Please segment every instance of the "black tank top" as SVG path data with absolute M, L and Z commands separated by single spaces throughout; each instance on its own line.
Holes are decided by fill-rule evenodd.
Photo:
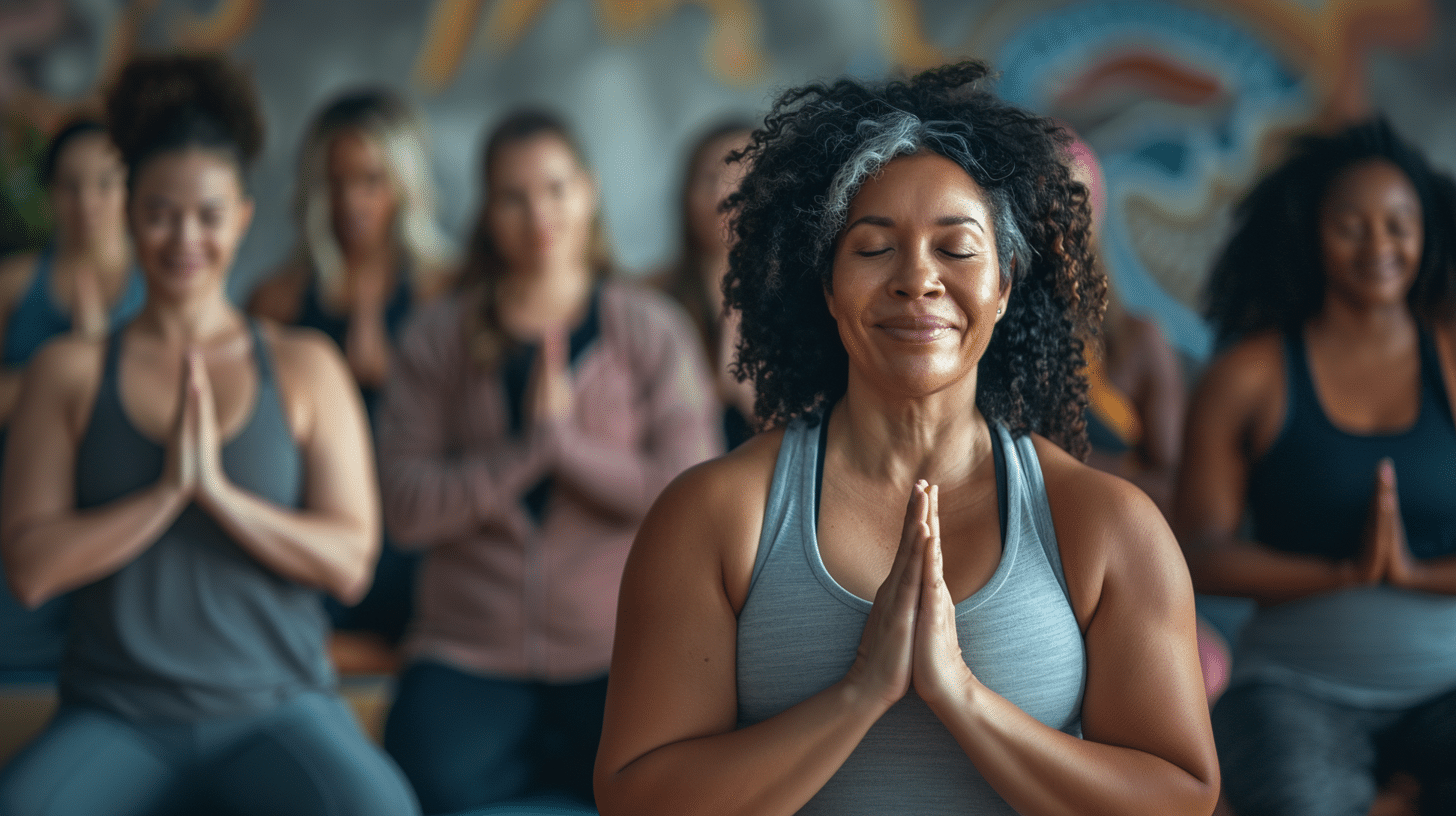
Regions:
M 1431 558 L 1456 552 L 1456 431 L 1435 345 L 1423 330 L 1420 335 L 1420 406 L 1416 422 L 1407 430 L 1385 434 L 1352 434 L 1336 428 L 1323 411 L 1312 380 L 1302 333 L 1295 331 L 1284 336 L 1287 405 L 1284 424 L 1274 444 L 1251 468 L 1248 496 L 1256 540 L 1277 550 L 1341 559 L 1357 556 L 1375 485 L 1376 465 L 1383 456 L 1393 458 L 1402 517 L 1411 551 L 1416 558 Z
M 272 572 L 239 547 L 208 513 L 191 503 L 165 532 L 137 558 L 113 574 L 77 590 L 60 679 L 62 700 L 105 708 L 130 719 L 189 721 L 218 716 L 242 716 L 267 710 L 299 691 L 330 688 L 335 684 L 325 648 L 326 621 L 319 593 Z M 77 453 L 76 492 L 78 509 L 98 506 L 154 484 L 163 472 L 165 448 L 136 431 L 120 402 L 117 374 L 121 331 L 111 334 L 95 406 Z M 298 507 L 302 496 L 302 459 L 285 417 L 267 348 L 255 324 L 249 323 L 258 378 L 254 407 L 244 428 L 222 448 L 223 468 L 235 484 L 281 506 Z

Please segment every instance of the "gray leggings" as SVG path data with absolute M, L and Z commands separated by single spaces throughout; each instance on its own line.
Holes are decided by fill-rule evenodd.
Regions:
M 181 724 L 135 723 L 100 710 L 64 704 L 43 733 L 0 772 L 0 816 L 148 816 L 188 812 L 328 816 L 408 816 L 419 812 L 413 794 L 397 767 L 363 735 L 347 706 L 334 695 L 313 691 L 297 695 L 265 714 Z
M 1253 684 L 1234 687 L 1222 696 L 1212 712 L 1225 796 L 1237 816 L 1366 816 L 1375 798 L 1379 784 L 1390 772 L 1403 771 L 1416 777 L 1421 786 L 1420 811 L 1427 816 L 1456 813 L 1456 690 L 1406 710 L 1372 710 L 1336 704 L 1287 687 L 1270 684 Z

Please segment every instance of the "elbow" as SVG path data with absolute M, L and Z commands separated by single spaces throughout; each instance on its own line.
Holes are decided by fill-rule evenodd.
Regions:
M 4 566 L 6 583 L 12 595 L 25 610 L 33 611 L 58 594 L 37 576 L 6 559 Z

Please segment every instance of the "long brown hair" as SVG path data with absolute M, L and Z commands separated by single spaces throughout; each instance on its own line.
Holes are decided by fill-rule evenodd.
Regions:
M 497 249 L 486 218 L 492 169 L 502 149 L 509 145 L 545 135 L 557 138 L 567 147 L 583 171 L 590 173 L 590 165 L 578 140 L 563 119 L 551 113 L 535 109 L 523 109 L 506 116 L 493 130 L 485 143 L 481 167 L 481 183 L 486 192 L 468 247 L 468 254 L 463 266 L 462 279 L 467 301 L 472 304 L 466 327 L 466 339 L 472 357 L 481 365 L 492 366 L 497 365 L 510 347 L 512 342 L 502 327 L 499 312 L 499 286 L 509 269 Z M 601 278 L 608 276 L 615 266 L 599 206 L 592 220 L 587 262 L 594 276 Z

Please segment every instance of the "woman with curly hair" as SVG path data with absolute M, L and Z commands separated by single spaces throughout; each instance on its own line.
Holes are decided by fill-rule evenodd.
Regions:
M 985 65 L 965 62 L 880 86 L 848 80 L 805 86 L 782 96 L 742 156 L 751 165 L 731 203 L 737 238 L 725 287 L 728 302 L 742 313 L 739 369 L 755 381 L 758 419 L 773 427 L 722 459 L 695 468 L 669 486 L 645 521 L 624 575 L 597 783 L 602 813 L 836 813 L 1208 814 L 1215 802 L 1217 771 L 1195 645 L 1193 596 L 1177 546 L 1153 503 L 1131 485 L 1085 466 L 1083 342 L 1099 319 L 1105 290 L 1089 255 L 1086 193 L 1063 166 L 1066 137 L 1054 124 L 1001 102 L 988 90 Z
M 226 278 L 253 214 L 243 176 L 261 147 L 262 127 L 250 81 L 218 57 L 157 57 L 131 61 L 108 97 L 109 126 L 129 171 L 128 225 L 148 296 L 137 318 L 98 339 L 66 337 L 44 348 L 27 370 L 4 471 L 0 546 L 16 596 L 32 606 L 69 590 L 73 603 L 66 650 L 59 673 L 60 707 L 45 731 L 0 774 L 0 814 L 154 814 L 179 808 L 245 814 L 406 814 L 419 812 L 402 774 L 367 740 L 337 692 L 327 653 L 322 592 L 350 602 L 367 588 L 378 539 L 378 502 L 370 447 L 357 392 L 336 346 L 320 336 L 252 322 L 226 298 Z
M 286 324 L 318 329 L 334 340 L 345 355 L 372 423 L 400 331 L 412 309 L 435 298 L 451 284 L 449 248 L 436 220 L 435 197 L 424 124 L 415 110 L 398 94 L 380 87 L 346 92 L 323 107 L 308 128 L 299 163 L 295 210 L 299 241 L 292 259 L 253 292 L 247 311 Z M 368 596 L 355 607 L 329 606 L 334 625 L 344 632 L 333 640 L 333 653 L 340 666 L 392 671 L 393 653 L 411 614 L 417 558 L 400 552 L 386 539 Z
M 1240 204 L 1237 227 L 1213 271 L 1209 312 L 1225 350 L 1207 371 L 1193 401 L 1174 518 L 1196 585 L 1204 592 L 1253 598 L 1259 605 L 1237 644 L 1231 685 L 1213 714 L 1228 799 L 1238 814 L 1365 814 L 1392 768 L 1419 779 L 1423 813 L 1451 813 L 1456 804 L 1456 612 L 1456 502 L 1452 493 L 1456 432 L 1448 395 L 1456 384 L 1456 330 L 1452 310 L 1456 200 L 1450 178 L 1436 172 L 1383 121 L 1372 121 L 1331 136 L 1308 138 Z
M 385 728 L 384 743 L 412 781 L 426 813 L 452 813 L 542 792 L 590 803 L 620 575 L 635 532 L 655 497 L 680 471 L 722 451 L 706 364 L 684 315 L 661 293 L 613 278 L 594 179 L 571 129 L 553 113 L 528 109 L 509 114 L 492 131 L 483 150 L 483 200 L 461 290 L 423 309 L 406 329 L 381 412 L 380 457 L 386 523 L 400 545 L 423 551 L 415 619 L 403 644 L 407 660 Z

